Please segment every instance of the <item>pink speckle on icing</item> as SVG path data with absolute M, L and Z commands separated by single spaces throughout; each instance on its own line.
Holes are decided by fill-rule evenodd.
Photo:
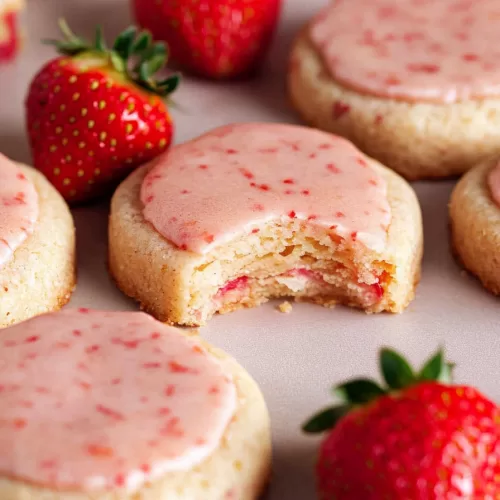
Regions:
M 462 100 L 500 96 L 500 53 L 497 49 L 500 40 L 498 0 L 453 0 L 426 2 L 410 0 L 337 0 L 330 3 L 311 24 L 310 38 L 322 57 L 328 70 L 335 80 L 348 87 L 376 96 L 398 98 L 413 101 L 456 102 Z M 335 102 L 333 113 L 334 118 L 340 118 L 345 112 Z M 480 60 L 494 71 L 476 63 Z
M 34 186 L 12 161 L 0 154 L 0 269 L 7 263 L 17 249 L 33 231 L 37 220 L 39 211 L 38 196 Z
M 490 172 L 488 176 L 488 184 L 491 196 L 499 208 L 500 206 L 500 161 Z
M 357 231 L 359 242 L 377 251 L 384 247 L 391 218 L 384 179 L 373 169 L 354 146 L 346 140 L 318 130 L 290 125 L 266 124 L 242 124 L 223 127 L 207 134 L 172 149 L 157 161 L 144 180 L 141 191 L 145 217 L 161 235 L 182 249 L 202 254 L 240 234 L 250 233 L 256 225 L 275 219 L 287 219 L 292 211 L 296 218 L 327 229 L 335 224 L 339 235 L 348 238 L 352 231 Z M 200 153 L 203 164 L 207 165 L 210 175 L 199 177 Z M 179 187 L 191 191 L 188 197 L 179 196 Z M 262 155 L 262 149 L 276 149 L 272 156 Z M 335 214 L 340 211 L 345 215 L 340 224 Z M 236 150 L 229 161 L 228 149 Z M 370 184 L 370 179 L 377 179 L 377 185 Z M 151 195 L 154 201 L 148 202 Z
M 67 310 L 56 314 L 44 315 L 2 331 L 3 341 L 0 350 L 0 471 L 6 476 L 54 488 L 76 488 L 85 492 L 121 486 L 131 492 L 170 471 L 191 469 L 214 451 L 234 414 L 236 399 L 235 387 L 224 368 L 195 341 L 141 313 L 123 313 Z M 63 352 L 55 346 L 74 338 Z M 35 345 L 38 356 L 32 356 Z

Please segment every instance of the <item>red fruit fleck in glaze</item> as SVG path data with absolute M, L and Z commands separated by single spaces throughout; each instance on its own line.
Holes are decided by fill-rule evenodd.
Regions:
M 467 53 L 462 56 L 463 60 L 469 62 L 474 62 L 479 60 L 479 56 L 477 54 Z
M 338 168 L 335 164 L 331 163 L 330 163 L 326 165 L 327 170 L 332 173 L 336 174 L 341 173 L 341 169 Z
M 436 73 L 440 71 L 440 67 L 438 65 L 434 64 L 428 64 L 422 63 L 420 64 L 411 64 L 407 65 L 407 67 L 408 71 L 413 72 L 419 72 L 433 74 L 431 73 Z
M 87 448 L 88 454 L 95 457 L 112 457 L 114 454 L 112 448 L 96 444 L 90 444 Z
M 250 179 L 254 179 L 254 177 L 253 173 L 249 170 L 245 168 L 239 168 L 240 172 L 247 178 Z

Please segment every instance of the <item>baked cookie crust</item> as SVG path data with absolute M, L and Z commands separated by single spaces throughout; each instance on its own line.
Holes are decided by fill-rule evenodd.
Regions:
M 458 259 L 465 268 L 479 279 L 485 288 L 495 295 L 500 295 L 500 209 L 491 197 L 487 181 L 488 174 L 497 164 L 498 160 L 490 159 L 470 171 L 458 182 L 452 194 L 449 207 L 452 249 Z
M 76 281 L 75 246 L 75 231 L 72 216 L 67 205 L 57 191 L 41 173 L 30 167 L 23 165 L 18 165 L 24 174 L 33 182 L 39 198 L 39 216 L 33 232 L 15 252 L 11 259 L 0 270 L 0 327 L 5 327 L 43 313 L 58 310 L 68 302 L 75 287 Z

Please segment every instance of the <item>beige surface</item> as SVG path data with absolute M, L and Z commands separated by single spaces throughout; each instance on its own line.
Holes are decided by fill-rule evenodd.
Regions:
M 288 89 L 292 103 L 307 123 L 322 129 L 342 135 L 351 140 L 366 153 L 392 168 L 408 179 L 441 178 L 461 174 L 493 154 L 500 154 L 500 99 L 489 99 L 444 105 L 425 103 L 410 103 L 359 94 L 340 85 L 331 78 L 319 55 L 307 37 L 306 27 L 293 45 L 288 76 Z M 341 106 L 349 106 L 350 110 L 336 119 L 333 112 L 334 102 Z
M 453 192 L 450 204 L 451 229 L 453 250 L 464 267 L 479 278 L 485 287 L 493 293 L 500 295 L 500 209 L 494 202 L 490 195 L 487 183 L 487 177 L 492 168 L 497 164 L 497 160 L 491 160 L 484 163 L 467 173 L 459 182 Z
M 475 384 L 492 398 L 500 402 L 499 368 L 500 350 L 499 301 L 459 267 L 450 254 L 448 234 L 448 202 L 453 182 L 415 183 L 423 211 L 426 244 L 422 280 L 417 291 L 417 298 L 403 315 L 367 315 L 342 307 L 331 310 L 308 304 L 295 304 L 290 315 L 276 312 L 274 303 L 214 318 L 201 332 L 210 342 L 234 356 L 258 382 L 263 391 L 271 413 L 274 448 L 273 477 L 267 500 L 308 500 L 314 498 L 313 468 L 318 440 L 300 434 L 300 425 L 310 414 L 330 402 L 330 385 L 354 375 L 377 376 L 376 350 L 385 344 L 404 351 L 415 364 L 421 363 L 440 344 L 444 344 L 451 359 L 457 363 L 456 380 Z M 296 115 L 290 108 L 286 97 L 284 80 L 290 44 L 299 29 L 327 0 L 286 0 L 279 40 L 275 45 L 264 75 L 253 82 L 222 85 L 186 79 L 175 99 L 182 108 L 174 111 L 178 141 L 186 140 L 214 127 L 235 121 L 252 121 L 297 122 Z M 17 67 L 0 68 L 0 149 L 21 160 L 29 160 L 22 120 L 22 100 L 28 78 L 51 53 L 51 49 L 34 43 L 38 38 L 56 35 L 56 18 L 65 14 L 72 26 L 89 34 L 97 19 L 115 33 L 129 22 L 125 0 L 29 0 L 30 40 L 24 58 Z M 109 278 L 105 262 L 108 203 L 102 203 L 73 211 L 78 233 L 79 267 L 78 286 L 70 305 L 134 310 L 135 305 L 118 291 Z
M 333 241 L 328 232 L 320 232 L 301 227 L 303 222 L 293 219 L 285 223 L 274 221 L 261 225 L 256 235 L 242 235 L 204 255 L 200 255 L 180 250 L 159 235 L 143 217 L 140 199 L 140 188 L 149 166 L 139 169 L 126 179 L 114 194 L 111 205 L 109 239 L 109 265 L 111 273 L 121 290 L 138 301 L 144 308 L 159 319 L 170 323 L 193 326 L 205 325 L 215 311 L 231 312 L 242 307 L 254 307 L 267 301 L 267 297 L 296 296 L 298 300 L 308 300 L 329 306 L 339 303 L 359 307 L 369 312 L 402 312 L 414 297 L 415 285 L 419 280 L 423 241 L 421 215 L 414 192 L 402 178 L 371 160 L 374 169 L 386 180 L 392 215 L 386 248 L 380 253 L 370 251 L 362 246 L 346 244 L 341 240 Z M 325 281 L 312 284 L 294 293 L 275 276 L 299 268 L 306 268 L 320 274 Z M 225 300 L 214 301 L 218 290 L 226 283 L 241 276 L 249 276 L 249 288 L 240 302 L 235 303 L 234 292 Z M 373 275 L 383 276 L 384 298 L 375 304 L 366 304 L 366 287 L 358 285 L 358 280 L 364 283 L 373 283 Z
M 73 222 L 69 209 L 59 194 L 43 175 L 29 167 L 20 165 L 26 176 L 34 183 L 39 199 L 39 216 L 33 232 L 17 249 L 11 259 L 0 270 L 0 327 L 7 326 L 39 314 L 59 309 L 68 302 L 75 285 L 75 235 Z
M 162 479 L 142 487 L 138 492 L 129 494 L 123 492 L 97 493 L 59 492 L 7 479 L 0 477 L 0 500 L 167 500 L 255 500 L 268 484 L 271 471 L 271 450 L 269 418 L 265 403 L 261 393 L 255 383 L 242 367 L 220 350 L 205 345 L 211 354 L 218 358 L 232 375 L 237 389 L 238 407 L 221 441 L 220 446 L 209 458 L 190 471 L 168 473 Z

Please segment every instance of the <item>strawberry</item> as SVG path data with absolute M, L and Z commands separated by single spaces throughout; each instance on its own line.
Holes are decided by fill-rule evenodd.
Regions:
M 32 80 L 26 100 L 26 119 L 34 166 L 42 171 L 69 202 L 80 202 L 108 192 L 134 168 L 152 159 L 169 147 L 172 139 L 173 127 L 164 98 L 178 86 L 179 78 L 176 74 L 158 82 L 154 75 L 166 64 L 167 57 L 165 43 L 153 43 L 149 32 L 139 32 L 133 26 L 124 31 L 116 40 L 112 48 L 107 48 L 99 27 L 93 45 L 74 35 L 65 23 L 61 21 L 61 28 L 66 38 L 61 42 L 51 41 L 63 55 L 47 63 Z
M 206 0 L 190 1 L 168 0 L 132 0 L 137 23 L 150 31 L 156 39 L 167 41 L 171 50 L 172 58 L 182 67 L 196 74 L 207 77 L 219 79 L 244 76 L 254 71 L 265 55 L 276 27 L 280 10 L 281 0 Z
M 319 495 L 320 500 L 451 500 L 466 499 L 498 500 L 500 496 L 500 408 L 472 387 L 450 384 L 451 370 L 440 351 L 428 361 L 417 374 L 397 352 L 383 348 L 380 358 L 382 372 L 388 387 L 384 388 L 369 379 L 359 379 L 342 384 L 333 390 L 343 401 L 341 405 L 323 410 L 304 425 L 304 432 L 313 433 L 330 430 L 322 444 L 316 469 Z

